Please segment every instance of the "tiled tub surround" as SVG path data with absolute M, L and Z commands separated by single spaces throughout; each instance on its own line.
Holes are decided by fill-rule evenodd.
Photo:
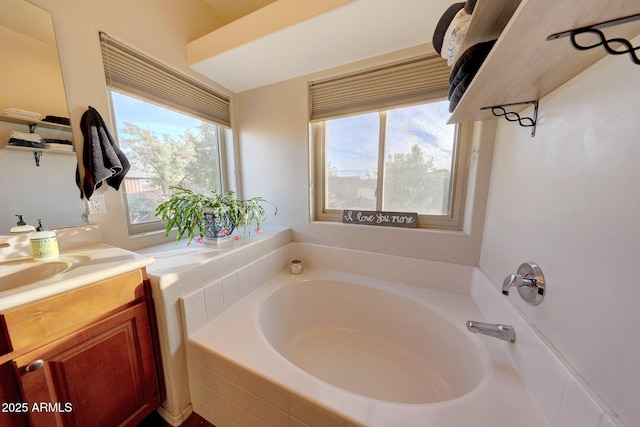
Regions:
M 511 324 L 516 328 L 517 340 L 513 345 L 483 336 L 471 336 L 490 356 L 490 366 L 480 386 L 461 398 L 429 405 L 396 404 L 412 415 L 424 410 L 417 425 L 444 425 L 448 416 L 455 426 L 497 426 L 502 425 L 568 427 L 609 427 L 622 426 L 614 415 L 591 392 L 522 318 L 515 308 L 478 268 L 439 262 L 292 242 L 286 249 L 290 258 L 303 258 L 306 273 L 295 277 L 285 270 L 227 311 L 224 305 L 224 285 L 239 288 L 243 274 L 241 269 L 184 297 L 185 325 L 190 337 L 187 346 L 191 396 L 195 410 L 221 427 L 229 425 L 317 426 L 350 425 L 398 425 L 395 420 L 385 420 L 379 412 L 371 420 L 351 404 L 363 398 L 317 380 L 287 361 L 268 344 L 255 320 L 260 301 L 287 280 L 308 277 L 320 268 L 364 275 L 375 279 L 365 281 L 393 287 L 393 291 L 435 302 L 436 309 L 462 329 L 467 319 Z M 254 345 L 280 365 L 267 372 L 258 372 L 251 365 L 256 359 Z M 294 391 L 287 382 L 292 378 L 316 384 L 315 395 Z M 336 394 L 344 398 L 331 410 L 326 401 Z M 233 319 L 243 310 L 250 310 L 238 319 Z M 284 373 L 285 380 L 271 378 Z M 396 283 L 385 282 L 392 277 Z M 487 405 L 497 405 L 493 411 Z M 351 276 L 357 281 L 364 277 Z M 230 342 L 220 342 L 223 337 Z
M 540 408 L 551 427 L 623 427 L 622 423 L 606 404 L 597 397 L 593 391 L 543 337 L 520 314 L 515 305 L 510 302 L 509 298 L 519 298 L 516 292 L 511 292 L 512 296 L 504 297 L 497 286 L 494 286 L 479 268 L 473 268 L 471 280 L 471 296 L 487 321 L 511 324 L 516 329 L 517 341 L 513 346 L 504 346 L 524 383 Z M 548 293 L 545 298 L 552 298 L 553 293 Z M 485 340 L 489 337 L 480 337 Z
M 239 240 L 220 245 L 200 244 L 194 243 L 187 245 L 186 241 L 168 243 L 136 251 L 146 256 L 155 258 L 155 262 L 147 268 L 151 284 L 159 330 L 159 337 L 167 395 L 165 402 L 158 410 L 172 425 L 180 425 L 191 413 L 185 350 L 185 335 L 178 298 L 195 290 L 200 290 L 204 287 L 225 277 L 226 292 L 223 299 L 219 300 L 221 310 L 227 308 L 278 272 L 284 267 L 290 258 L 291 231 L 285 228 L 265 227 L 261 235 L 244 236 Z

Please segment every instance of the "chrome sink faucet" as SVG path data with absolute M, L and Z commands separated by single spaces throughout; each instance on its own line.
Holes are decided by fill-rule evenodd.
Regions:
M 513 327 L 509 325 L 497 324 L 493 324 L 469 320 L 466 324 L 468 330 L 474 333 L 478 333 L 489 336 L 494 337 L 506 341 L 511 342 L 515 342 L 516 338 L 515 331 Z

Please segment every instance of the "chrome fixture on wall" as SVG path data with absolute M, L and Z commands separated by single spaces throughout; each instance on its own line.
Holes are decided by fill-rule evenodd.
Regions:
M 511 342 L 515 342 L 516 338 L 515 331 L 513 327 L 509 325 L 497 324 L 491 324 L 482 322 L 472 321 L 470 320 L 466 322 L 467 329 L 472 332 L 490 336 L 506 341 Z
M 525 262 L 520 265 L 517 271 L 517 274 L 513 274 L 505 278 L 502 288 L 502 293 L 508 297 L 510 287 L 516 287 L 522 299 L 531 305 L 537 305 L 541 303 L 544 297 L 546 285 L 543 274 L 539 266 L 534 262 Z

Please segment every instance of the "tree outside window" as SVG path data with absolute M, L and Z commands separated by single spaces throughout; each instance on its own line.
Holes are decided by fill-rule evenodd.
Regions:
M 456 125 L 447 125 L 448 107 L 446 102 L 435 102 L 376 113 L 371 113 L 326 121 L 324 145 L 326 157 L 326 199 L 324 209 L 328 211 L 350 209 L 413 212 L 423 215 L 433 215 L 446 216 L 450 214 L 452 193 L 451 188 L 456 140 Z
M 170 186 L 179 185 L 200 192 L 221 191 L 220 135 L 221 129 L 217 125 L 111 90 L 119 144 L 133 166 L 124 181 L 126 202 L 128 208 L 129 224 L 133 225 L 159 221 L 154 214 L 156 206 L 170 197 Z

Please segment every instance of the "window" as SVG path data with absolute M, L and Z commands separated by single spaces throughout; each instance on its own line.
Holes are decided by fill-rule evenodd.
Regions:
M 105 76 L 110 96 L 118 144 L 130 161 L 131 168 L 124 181 L 124 193 L 130 234 L 165 228 L 154 214 L 156 207 L 170 196 L 170 186 L 179 185 L 206 193 L 213 190 L 224 191 L 224 137 L 230 127 L 230 102 L 229 98 L 181 74 L 101 32 L 100 37 Z
M 124 181 L 124 193 L 130 232 L 137 232 L 164 228 L 154 214 L 155 208 L 170 196 L 170 186 L 181 185 L 197 191 L 208 193 L 213 190 L 222 191 L 221 139 L 224 133 L 220 126 L 154 104 L 114 90 L 110 90 L 113 112 L 115 120 L 119 145 L 129 160 L 132 166 Z
M 470 135 L 465 126 L 447 125 L 449 103 L 445 100 L 449 86 L 449 68 L 440 57 L 432 54 L 347 75 L 310 83 L 311 117 L 315 160 L 313 210 L 315 220 L 342 222 L 342 210 L 370 210 L 418 213 L 418 227 L 461 229 L 466 175 L 466 160 L 470 145 Z
M 447 125 L 448 115 L 448 101 L 429 103 L 329 120 L 314 124 L 317 160 L 316 187 L 316 220 L 341 221 L 342 211 L 346 209 L 365 210 L 377 210 L 419 213 L 419 227 L 460 228 L 461 194 L 460 184 L 463 180 L 465 151 L 456 125 Z

